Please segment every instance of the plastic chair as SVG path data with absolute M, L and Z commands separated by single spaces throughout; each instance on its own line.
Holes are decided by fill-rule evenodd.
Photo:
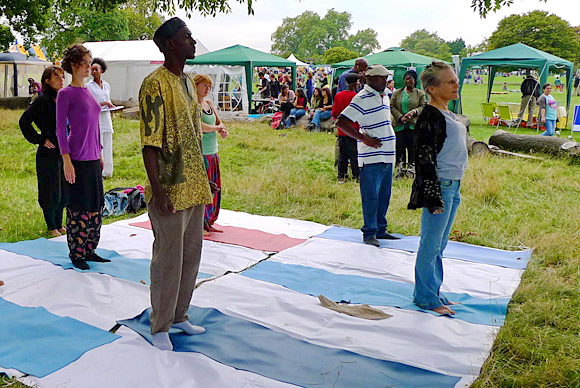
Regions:
M 508 127 L 509 129 L 513 125 L 517 124 L 518 120 L 517 119 L 517 115 L 514 115 L 511 110 L 509 106 L 510 105 L 498 105 L 499 118 L 498 127 L 500 122 L 504 121 Z
M 489 102 L 483 102 L 485 103 L 481 103 L 482 117 L 484 121 L 488 121 L 490 119 L 494 117 L 496 117 L 497 107 L 497 103 L 493 102 L 487 103 Z

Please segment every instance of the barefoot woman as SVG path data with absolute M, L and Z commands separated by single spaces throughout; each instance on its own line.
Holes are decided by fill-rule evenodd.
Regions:
M 433 62 L 420 76 L 423 87 L 430 97 L 430 102 L 424 108 L 416 123 L 415 152 L 416 177 L 413 186 L 409 209 L 422 208 L 421 229 L 421 238 L 415 266 L 415 278 L 414 303 L 422 308 L 432 310 L 440 314 L 455 314 L 449 305 L 454 305 L 440 291 L 443 280 L 442 254 L 446 246 L 455 215 L 460 202 L 460 185 L 467 164 L 466 129 L 448 109 L 449 101 L 457 99 L 459 85 L 457 76 L 450 66 L 441 62 Z

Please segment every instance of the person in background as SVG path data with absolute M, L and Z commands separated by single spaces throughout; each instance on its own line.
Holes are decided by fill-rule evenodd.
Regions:
M 296 125 L 296 121 L 305 115 L 308 108 L 308 101 L 307 97 L 304 92 L 304 89 L 298 88 L 296 91 L 296 97 L 294 105 L 294 108 L 291 109 L 287 120 L 286 121 L 286 128 Z
M 107 66 L 104 60 L 100 58 L 94 58 L 91 65 L 91 74 L 94 78 L 85 85 L 101 106 L 101 112 L 99 117 L 100 137 L 102 148 L 104 166 L 102 174 L 105 179 L 113 176 L 113 153 L 112 136 L 114 131 L 111 116 L 111 112 L 106 108 L 113 108 L 116 106 L 111 102 L 110 95 L 111 88 L 109 84 L 100 77 L 106 72 Z
M 321 78 L 321 82 L 320 87 L 323 88 L 327 87 L 328 85 L 328 77 L 327 73 L 323 72 L 322 73 Z
M 28 78 L 29 86 L 29 94 L 31 97 L 31 104 L 42 92 L 42 85 L 34 80 L 33 78 Z
M 389 101 L 383 94 L 387 81 L 387 77 L 394 74 L 382 65 L 375 64 L 368 67 L 366 73 L 366 83 L 363 89 L 354 97 L 349 105 L 341 114 L 336 124 L 345 134 L 358 140 L 358 161 L 360 169 L 360 186 L 364 224 L 362 228 L 364 243 L 378 247 L 381 245 L 378 239 L 399 239 L 387 232 L 387 213 L 391 195 L 393 166 L 395 159 L 395 137 L 391 124 Z M 360 129 L 356 129 L 352 124 L 356 122 L 360 125 Z
M 73 265 L 82 270 L 91 269 L 87 261 L 104 262 L 111 261 L 102 258 L 95 253 L 100 237 L 104 200 L 102 173 L 103 164 L 99 128 L 99 116 L 102 108 L 84 84 L 84 80 L 89 74 L 91 66 L 91 52 L 83 46 L 76 44 L 65 50 L 62 62 L 62 68 L 73 76 L 70 85 L 58 91 L 56 103 L 56 133 L 63 161 L 63 166 L 67 196 L 67 212 L 66 227 L 69 256 Z
M 365 58 L 360 58 L 355 61 L 354 67 L 346 71 L 340 75 L 338 83 L 337 93 L 347 89 L 346 79 L 346 75 L 350 73 L 355 73 L 361 76 L 359 79 L 359 83 L 361 84 L 361 89 L 364 82 L 364 77 L 365 71 L 368 67 L 368 63 Z
M 277 96 L 280 92 L 281 88 L 281 84 L 280 83 L 276 78 L 275 74 L 271 73 L 270 76 L 269 89 L 270 87 L 270 96 Z
M 395 85 L 394 78 L 393 80 L 392 78 L 387 81 L 387 85 L 385 89 L 385 92 L 389 98 L 390 99 L 392 99 L 393 94 L 395 90 Z
M 555 99 L 551 94 L 552 88 L 551 84 L 547 83 L 542 86 L 543 92 L 542 96 L 538 100 L 540 108 L 540 123 L 544 123 L 546 130 L 540 135 L 545 136 L 553 136 L 555 133 L 555 128 L 557 117 L 557 104 Z
M 202 128 L 200 107 L 195 86 L 190 77 L 183 72 L 186 60 L 195 58 L 195 41 L 185 23 L 177 17 L 173 17 L 162 24 L 154 33 L 153 40 L 165 57 L 164 64 L 155 70 L 144 79 L 139 94 L 141 143 L 144 162 L 148 180 L 145 194 L 154 237 L 151 265 L 151 284 L 150 289 L 152 310 L 150 320 L 153 347 L 163 350 L 174 350 L 168 332 L 170 328 L 176 328 L 190 335 L 205 333 L 205 328 L 190 323 L 187 313 L 193 293 L 201 259 L 203 225 L 205 205 L 212 203 L 211 191 L 202 153 Z
M 305 87 L 306 89 L 306 96 L 309 103 L 311 100 L 312 96 L 314 92 L 315 87 L 313 78 L 313 74 L 311 70 L 310 69 L 307 73 L 307 78 Z
M 282 87 L 281 91 L 278 96 L 278 101 L 280 105 L 280 109 L 283 113 L 282 122 L 285 124 L 289 116 L 291 111 L 294 107 L 294 103 L 296 98 L 294 91 L 291 90 L 288 85 L 284 84 Z
M 360 173 L 358 162 L 357 141 L 338 128 L 337 130 L 338 150 L 338 184 L 346 183 L 349 162 L 351 167 L 352 178 L 358 182 Z M 332 110 L 332 118 L 337 119 L 343 111 L 351 102 L 354 97 L 357 93 L 359 77 L 357 73 L 351 73 L 346 76 L 347 90 L 337 93 L 334 102 Z M 360 126 L 354 121 L 353 127 L 358 130 Z
M 523 122 L 523 117 L 526 110 L 528 110 L 528 118 L 527 122 L 531 123 L 533 118 L 534 111 L 540 94 L 540 85 L 534 78 L 531 74 L 528 74 L 522 83 L 520 88 L 522 95 L 520 106 L 520 110 L 518 114 L 518 120 Z
M 218 144 L 217 137 L 218 133 L 222 138 L 228 137 L 228 132 L 217 111 L 211 100 L 207 98 L 211 90 L 213 83 L 209 76 L 201 74 L 196 74 L 193 80 L 196 87 L 198 104 L 200 104 L 202 115 L 202 151 L 204 158 L 204 162 L 209 181 L 214 183 L 216 189 L 213 193 L 213 198 L 212 203 L 205 206 L 204 221 L 204 229 L 209 235 L 209 232 L 224 232 L 213 226 L 219 215 L 221 200 L 221 184 L 220 161 L 218 153 Z
M 404 87 L 395 91 L 390 103 L 391 113 L 393 121 L 393 125 L 396 136 L 396 161 L 399 177 L 401 172 L 406 169 L 412 169 L 414 162 L 414 148 L 413 144 L 414 130 L 417 118 L 421 113 L 426 103 L 426 97 L 425 92 L 416 88 L 417 80 L 417 73 L 413 70 L 409 70 L 404 75 Z
M 573 88 L 574 86 L 574 92 L 573 94 L 577 96 L 580 96 L 580 70 L 579 68 L 576 72 L 574 79 Z
M 270 98 L 270 93 L 269 84 L 268 80 L 263 72 L 259 72 L 258 76 L 259 76 L 260 83 L 256 86 L 260 89 L 258 89 L 258 92 L 262 98 L 267 99 L 265 98 Z
M 317 100 L 317 104 L 316 108 L 313 102 L 312 106 L 315 110 L 310 124 L 308 128 L 310 130 L 316 131 L 320 131 L 321 127 L 320 123 L 322 120 L 326 120 L 330 118 L 332 109 L 333 101 L 332 94 L 329 88 L 319 89 L 321 88 L 316 88 L 315 90 L 320 92 L 323 97 Z
M 58 66 L 49 66 L 44 69 L 41 79 L 42 93 L 29 107 L 22 115 L 19 122 L 20 128 L 24 136 L 30 143 L 38 145 L 36 156 L 36 166 L 38 186 L 38 203 L 42 209 L 49 234 L 55 238 L 67 232 L 62 226 L 63 212 L 66 202 L 64 188 L 63 164 L 56 135 L 56 100 L 58 91 L 64 87 L 64 70 Z M 40 135 L 32 124 L 33 122 L 40 131 Z
M 434 62 L 422 72 L 420 77 L 422 85 L 430 98 L 418 119 L 415 128 L 415 155 L 416 175 L 408 208 L 413 209 L 422 208 L 420 243 L 416 258 L 415 273 L 414 303 L 421 308 L 431 310 L 440 314 L 455 314 L 449 306 L 455 304 L 447 299 L 440 291 L 443 280 L 443 252 L 446 247 L 453 222 L 460 203 L 460 191 L 461 183 L 468 160 L 466 143 L 467 129 L 448 108 L 449 101 L 458 99 L 459 81 L 453 69 L 443 62 Z
M 555 88 L 555 90 L 561 93 L 563 92 L 563 85 L 559 74 L 557 74 L 553 77 L 555 78 L 554 82 Z

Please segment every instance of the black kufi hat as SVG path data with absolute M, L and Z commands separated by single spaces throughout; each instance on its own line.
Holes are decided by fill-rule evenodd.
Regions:
M 182 28 L 186 27 L 186 23 L 178 17 L 173 17 L 162 24 L 154 33 L 153 40 L 159 49 L 163 52 L 165 48 L 165 44 L 167 40 L 174 36 L 177 31 Z

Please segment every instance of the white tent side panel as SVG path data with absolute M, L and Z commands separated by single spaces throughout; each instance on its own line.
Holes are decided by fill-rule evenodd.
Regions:
M 249 114 L 249 103 L 247 99 L 247 92 L 245 70 L 244 66 L 210 65 L 186 65 L 184 71 L 193 76 L 196 74 L 205 74 L 210 76 L 213 82 L 213 86 L 211 91 L 209 97 L 220 112 L 230 112 L 234 113 L 238 111 Z

